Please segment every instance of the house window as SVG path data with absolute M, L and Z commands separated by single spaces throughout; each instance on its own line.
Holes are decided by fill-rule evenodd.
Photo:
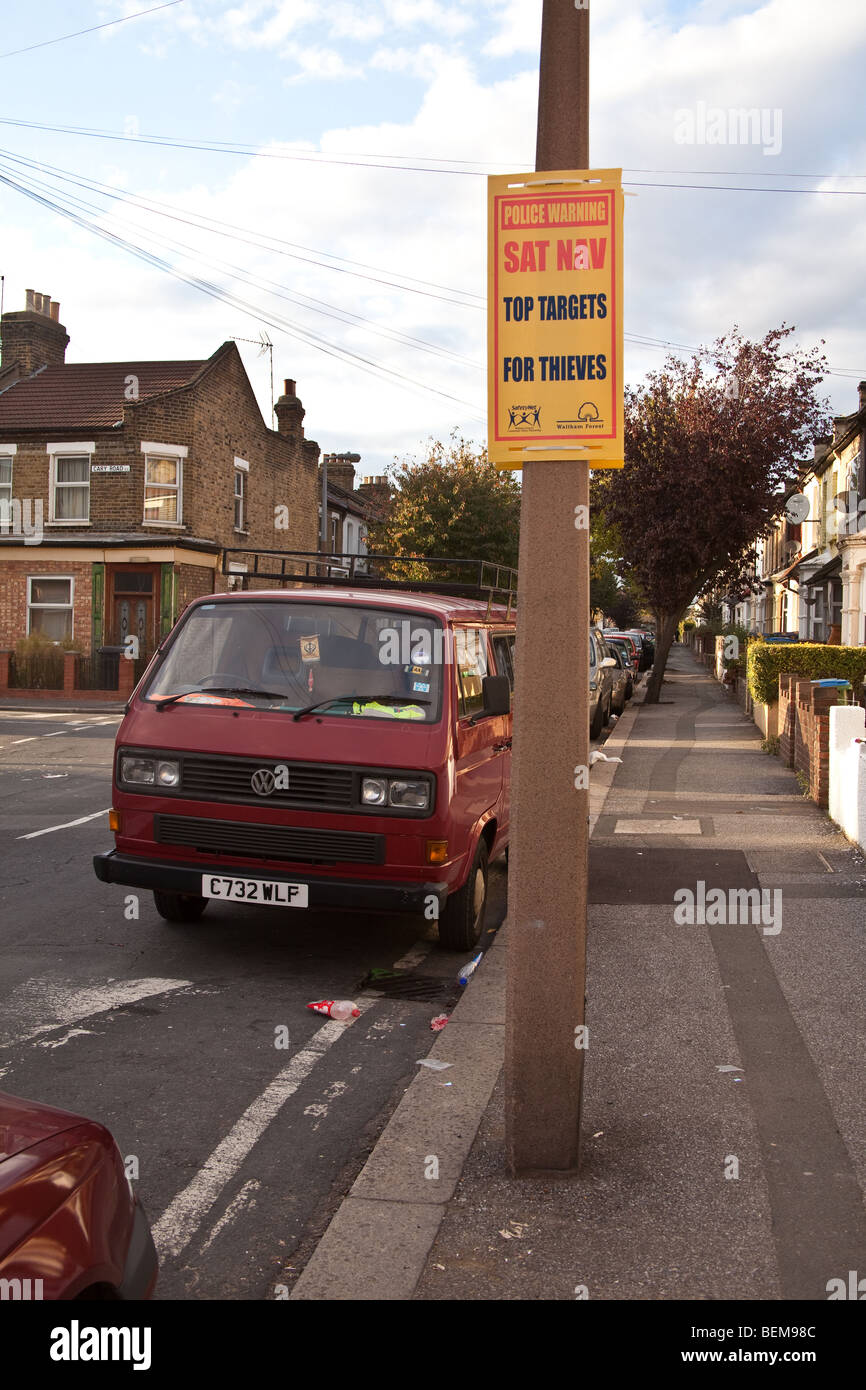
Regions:
M 13 460 L 11 455 L 0 454 L 0 524 L 10 516 L 12 496 L 12 472 Z
M 73 581 L 72 577 L 32 576 L 28 578 L 28 599 L 27 632 L 40 632 L 52 641 L 61 642 L 70 640 L 73 635 Z
M 248 466 L 244 461 L 236 459 L 234 470 L 234 530 L 242 532 L 246 530 L 246 485 Z
M 146 454 L 145 464 L 144 521 L 174 524 L 180 523 L 182 512 L 182 459 L 178 457 L 168 457 Z
M 51 522 L 89 522 L 90 486 L 90 454 L 52 454 L 51 481 Z

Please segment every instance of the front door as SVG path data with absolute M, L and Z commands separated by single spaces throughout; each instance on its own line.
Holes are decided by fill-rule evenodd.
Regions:
M 158 613 L 158 566 L 147 567 L 120 567 L 113 569 L 111 576 L 111 592 L 109 602 L 110 626 L 108 644 L 125 646 L 128 637 L 135 636 L 138 644 L 137 657 L 150 656 L 157 642 L 156 624 Z

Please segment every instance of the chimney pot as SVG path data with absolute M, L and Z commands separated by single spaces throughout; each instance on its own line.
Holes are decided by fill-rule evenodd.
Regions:
M 296 394 L 296 381 L 293 379 L 284 379 L 284 394 L 287 396 L 291 396 Z
M 52 304 L 50 297 L 28 288 L 25 292 L 25 310 L 5 312 L 2 317 L 2 352 L 0 364 L 3 368 L 16 368 L 19 376 L 27 376 L 44 367 L 64 365 L 69 336 L 59 320 L 59 303 L 55 315 L 51 313 Z
M 861 381 L 858 385 L 859 405 L 859 409 L 862 410 L 866 407 L 866 381 Z
M 53 321 L 59 322 L 60 303 L 56 301 L 50 301 L 50 316 Z

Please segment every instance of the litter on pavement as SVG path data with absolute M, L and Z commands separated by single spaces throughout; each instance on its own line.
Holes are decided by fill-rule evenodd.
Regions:
M 432 1031 L 441 1031 L 446 1025 L 449 1020 L 448 1016 L 444 1014 L 440 1014 L 432 1019 L 430 1025 Z
M 449 1062 L 445 1062 L 434 1058 L 417 1059 L 416 1064 L 427 1067 L 434 1070 L 443 1070 L 452 1066 L 453 1064 Z
M 473 974 L 483 957 L 483 953 L 479 953 L 476 957 L 460 969 L 457 976 L 457 981 L 461 986 L 465 986 L 469 978 Z

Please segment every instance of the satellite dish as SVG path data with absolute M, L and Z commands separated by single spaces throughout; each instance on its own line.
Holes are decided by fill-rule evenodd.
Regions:
M 809 499 L 802 493 L 795 493 L 789 498 L 784 510 L 785 519 L 792 525 L 801 524 L 808 516 L 810 509 Z

